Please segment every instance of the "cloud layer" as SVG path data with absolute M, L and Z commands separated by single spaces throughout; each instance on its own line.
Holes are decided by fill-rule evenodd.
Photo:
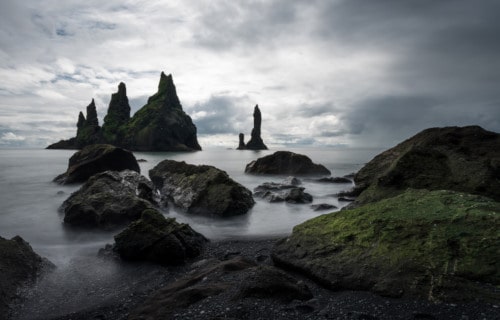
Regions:
M 394 1 L 331 0 L 207 1 L 200 0 L 170 1 L 45 1 L 0 1 L 0 147 L 17 146 L 43 147 L 60 139 L 75 136 L 77 115 L 95 97 L 101 122 L 112 94 L 120 81 L 125 81 L 133 112 L 141 107 L 155 91 L 160 72 L 172 73 L 184 108 L 197 126 L 203 148 L 213 144 L 236 147 L 239 131 L 249 135 L 251 130 L 253 106 L 259 104 L 263 117 L 263 138 L 267 145 L 390 146 L 427 127 L 476 124 L 500 132 L 500 20 L 496 18 L 500 8 L 498 1 Z

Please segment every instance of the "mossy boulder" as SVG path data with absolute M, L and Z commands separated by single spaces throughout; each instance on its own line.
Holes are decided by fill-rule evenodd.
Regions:
M 111 229 L 124 225 L 140 218 L 142 212 L 146 209 L 154 208 L 152 203 L 153 199 L 153 186 L 151 182 L 136 172 L 134 171 L 126 170 L 121 172 L 111 171 L 107 171 L 93 176 L 78 190 L 71 195 L 63 204 L 61 210 L 65 212 L 64 223 L 73 227 L 88 228 Z
M 72 155 L 69 161 L 68 168 L 66 172 L 54 178 L 54 181 L 61 184 L 66 184 L 84 182 L 93 175 L 109 170 L 114 171 L 131 170 L 140 173 L 140 167 L 135 157 L 130 151 L 107 144 L 97 144 L 93 145 L 90 145 Z
M 487 131 L 477 126 L 457 127 L 433 128 L 425 130 L 396 146 L 378 155 L 361 169 L 355 176 L 356 187 L 354 194 L 359 195 L 356 202 L 360 204 L 371 202 L 390 197 L 399 194 L 408 188 L 438 190 L 446 189 L 487 196 L 500 201 L 500 134 Z
M 223 217 L 246 214 L 255 204 L 251 191 L 246 188 L 229 177 L 226 172 L 212 166 L 202 165 L 198 166 L 172 160 L 164 160 L 149 171 L 149 175 L 156 188 L 159 190 L 165 203 L 171 202 L 189 213 Z
M 204 236 L 196 232 L 188 224 L 178 224 L 174 218 L 166 218 L 156 210 L 149 209 L 143 211 L 140 219 L 132 223 L 124 230 L 115 237 L 114 251 L 118 253 L 124 260 L 140 260 L 149 261 L 165 265 L 175 265 L 183 263 L 186 259 L 195 257 L 200 254 L 204 244 L 208 241 Z
M 331 173 L 327 168 L 322 165 L 313 163 L 311 159 L 307 156 L 287 151 L 278 151 L 273 154 L 268 155 L 253 161 L 246 165 L 245 173 L 254 174 L 288 175 L 304 176 L 313 175 L 330 175 Z
M 17 297 L 18 290 L 23 286 L 28 284 L 33 281 L 44 271 L 55 267 L 54 265 L 46 259 L 41 257 L 35 253 L 29 244 L 19 236 L 16 236 L 10 240 L 0 237 L 0 315 L 7 316 L 10 302 Z
M 499 203 L 485 197 L 449 191 L 408 190 L 401 195 L 357 208 L 323 215 L 296 226 L 290 236 L 278 242 L 273 251 L 273 259 L 276 264 L 301 271 L 333 289 L 369 290 L 387 296 L 404 296 L 417 297 L 434 301 L 469 301 L 478 299 L 488 301 L 500 301 L 500 295 L 497 289 L 500 284 L 500 242 Z

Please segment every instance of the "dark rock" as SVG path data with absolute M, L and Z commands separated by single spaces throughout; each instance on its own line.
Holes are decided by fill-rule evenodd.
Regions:
M 246 148 L 244 140 L 244 135 L 245 134 L 241 133 L 239 135 L 239 144 L 237 150 L 245 150 Z
M 18 297 L 18 290 L 22 287 L 34 281 L 45 270 L 54 269 L 54 265 L 46 259 L 41 257 L 33 251 L 30 245 L 19 236 L 16 236 L 10 240 L 0 237 L 0 317 L 6 317 L 9 311 L 9 305 L 14 299 Z
M 149 175 L 155 186 L 160 192 L 165 201 L 170 201 L 187 212 L 195 214 L 211 215 L 224 217 L 245 214 L 255 203 L 253 199 L 251 191 L 233 180 L 223 171 L 212 166 L 201 165 L 197 166 L 171 160 L 164 160 L 149 171 Z
M 122 81 L 118 87 L 118 92 L 112 94 L 107 113 L 104 119 L 104 123 L 102 127 L 102 132 L 104 140 L 111 144 L 121 144 L 122 141 L 125 134 L 123 127 L 130 119 L 130 110 L 131 110 L 126 93 L 126 86 Z
M 183 263 L 189 258 L 193 258 L 199 255 L 204 245 L 208 240 L 202 235 L 193 230 L 188 224 L 178 224 L 174 218 L 167 219 L 160 213 L 153 209 L 143 211 L 140 219 L 132 223 L 124 230 L 115 237 L 115 244 L 114 249 L 124 260 L 142 260 L 149 261 L 165 265 L 175 265 Z
M 310 194 L 304 192 L 304 188 L 300 187 L 296 187 L 295 185 L 283 183 L 266 182 L 259 186 L 254 189 L 254 197 L 264 198 L 270 202 L 281 202 L 285 201 L 289 203 L 308 203 L 312 202 L 313 198 Z
M 339 196 L 338 201 L 343 202 L 352 202 L 356 200 L 353 198 L 344 197 L 340 197 Z
M 64 222 L 69 225 L 76 227 L 112 229 L 126 224 L 140 218 L 142 212 L 146 209 L 153 208 L 152 201 L 152 193 L 153 187 L 151 182 L 136 172 L 127 170 L 121 172 L 109 171 L 92 176 L 80 189 L 72 194 L 63 204 L 61 208 L 65 212 Z
M 179 100 L 173 80 L 172 75 L 167 76 L 162 72 L 158 88 L 158 92 L 149 98 L 147 104 L 137 111 L 124 128 L 126 135 L 121 144 L 132 150 L 143 151 L 189 151 L 202 150 L 197 140 L 197 130 L 191 119 L 183 110 Z
M 292 175 L 330 175 L 331 173 L 328 169 L 321 165 L 313 163 L 307 156 L 285 151 L 278 151 L 271 155 L 266 156 L 253 161 L 248 164 L 245 169 L 245 173 L 256 174 L 269 174 Z
M 352 183 L 352 180 L 348 178 L 344 177 L 324 177 L 316 180 L 317 182 L 328 183 L 334 183 L 339 184 L 348 183 Z
M 319 204 L 311 205 L 311 208 L 315 211 L 320 211 L 336 209 L 338 208 L 334 205 L 323 203 L 321 204 Z
M 301 180 L 295 177 L 291 176 L 290 176 L 283 180 L 282 184 L 289 185 L 297 186 L 302 184 Z
M 55 178 L 54 181 L 61 184 L 65 184 L 83 182 L 93 175 L 102 172 L 109 170 L 117 171 L 126 170 L 132 170 L 140 173 L 140 168 L 134 156 L 130 151 L 115 147 L 111 145 L 97 144 L 99 145 L 91 145 L 86 147 L 80 151 L 76 152 L 69 160 L 68 168 L 66 172 Z
M 246 144 L 245 148 L 249 150 L 268 150 L 267 146 L 263 143 L 263 141 L 261 137 L 261 125 L 262 119 L 260 110 L 257 104 L 254 109 L 253 117 L 254 119 L 254 126 L 251 133 L 251 138 L 247 144 Z
M 384 296 L 397 296 L 416 297 L 433 301 L 499 301 L 500 296 L 495 287 L 500 284 L 500 263 L 497 258 L 500 244 L 498 240 L 498 222 L 495 215 L 499 213 L 500 203 L 484 197 L 448 191 L 409 190 L 398 196 L 350 210 L 344 210 L 320 216 L 295 227 L 291 236 L 278 242 L 273 251 L 272 257 L 275 264 L 302 272 L 330 288 L 337 290 L 369 290 Z
M 167 77 L 162 71 L 158 88 L 158 92 L 149 98 L 147 104 L 138 111 L 130 119 L 130 108 L 127 97 L 125 84 L 120 83 L 117 93 L 112 94 L 107 114 L 102 129 L 98 126 L 96 107 L 93 99 L 87 110 L 87 119 L 80 111 L 77 127 L 77 134 L 75 138 L 60 141 L 47 147 L 47 149 L 79 149 L 91 144 L 102 143 L 111 144 L 132 150 L 145 151 L 188 151 L 201 150 L 196 134 L 196 128 L 191 119 L 182 109 L 171 74 Z
M 408 188 L 435 190 L 451 190 L 484 195 L 500 201 L 500 147 L 500 134 L 487 131 L 477 126 L 457 127 L 433 128 L 425 130 L 396 146 L 378 155 L 361 169 L 355 176 L 357 199 L 357 203 L 366 203 L 394 196 L 403 192 Z

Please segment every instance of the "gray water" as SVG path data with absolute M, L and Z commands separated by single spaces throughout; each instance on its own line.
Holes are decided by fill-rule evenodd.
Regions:
M 0 236 L 8 239 L 18 234 L 31 244 L 35 251 L 44 256 L 59 266 L 66 264 L 73 258 L 85 255 L 93 255 L 107 243 L 112 243 L 114 234 L 119 232 L 87 231 L 77 231 L 65 228 L 62 222 L 63 216 L 57 209 L 69 195 L 80 186 L 61 186 L 52 182 L 53 177 L 66 170 L 69 157 L 75 152 L 66 150 L 0 150 L 0 202 L 2 206 L 0 212 Z M 285 235 L 291 232 L 293 226 L 326 212 L 315 212 L 307 205 L 280 203 L 270 203 L 256 198 L 256 204 L 246 215 L 227 219 L 217 219 L 188 215 L 171 206 L 165 214 L 177 218 L 178 221 L 188 223 L 196 230 L 210 239 L 222 239 L 240 237 Z M 140 163 L 141 173 L 147 176 L 148 171 L 165 158 L 189 163 L 213 165 L 227 172 L 233 179 L 252 190 L 261 183 L 268 181 L 280 182 L 284 177 L 268 177 L 248 175 L 244 173 L 245 165 L 251 161 L 277 151 L 243 151 L 220 149 L 208 149 L 200 152 L 188 153 L 135 153 L 136 158 L 147 160 Z M 288 150 L 307 155 L 315 162 L 323 164 L 332 171 L 332 176 L 342 176 L 355 172 L 381 150 L 375 149 L 305 149 L 288 149 Z M 339 203 L 334 194 L 353 187 L 349 184 L 329 184 L 313 182 L 303 179 L 303 185 L 308 193 L 314 196 L 313 203 L 327 203 L 342 207 L 345 203 Z

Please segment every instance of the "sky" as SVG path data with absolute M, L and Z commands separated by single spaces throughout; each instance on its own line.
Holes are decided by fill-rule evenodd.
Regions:
M 156 92 L 161 72 L 172 74 L 183 109 L 191 116 L 198 130 L 198 139 L 203 148 L 214 146 L 237 147 L 239 132 L 244 133 L 248 141 L 253 125 L 253 109 L 257 103 L 262 113 L 262 139 L 271 148 L 291 146 L 334 147 L 390 147 L 428 127 L 479 125 L 488 130 L 500 132 L 500 1 L 420 0 L 271 0 L 267 1 L 219 0 L 144 1 L 118 0 L 61 1 L 57 0 L 1 0 L 0 5 L 0 148 L 17 147 L 43 148 L 54 142 L 75 136 L 78 116 L 94 97 L 101 125 L 111 97 L 120 82 L 125 82 L 133 114 Z

